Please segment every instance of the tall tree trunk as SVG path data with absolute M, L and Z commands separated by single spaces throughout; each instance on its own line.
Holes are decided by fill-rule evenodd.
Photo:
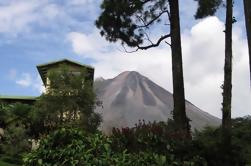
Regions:
M 223 107 L 222 112 L 223 110 L 222 116 L 223 114 L 222 121 L 223 138 L 222 140 L 224 145 L 229 146 L 231 143 L 231 108 L 232 88 L 232 34 L 233 14 L 233 0 L 227 0 L 226 16 L 226 20 L 225 41 L 225 57 L 224 76 L 223 96 Z
M 170 6 L 170 10 L 171 18 L 170 16 L 171 27 L 170 32 L 171 30 L 171 40 L 172 60 L 172 64 L 173 86 L 173 95 L 174 105 L 173 116 L 176 126 L 177 124 L 178 129 L 184 132 L 186 136 L 186 137 L 190 137 L 190 130 L 189 121 L 186 115 L 185 101 L 184 82 L 183 77 L 182 56 L 181 40 L 180 33 L 180 29 L 179 8 L 179 4 L 178 0 L 169 0 Z
M 246 26 L 247 36 L 249 51 L 249 60 L 250 76 L 250 87 L 251 85 L 251 1 L 249 0 L 243 0 L 245 14 L 245 18 Z

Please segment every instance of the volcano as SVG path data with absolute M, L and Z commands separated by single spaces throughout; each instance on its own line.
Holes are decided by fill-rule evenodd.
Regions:
M 163 88 L 159 86 L 152 81 L 146 77 L 134 71 L 127 71 L 120 74 L 112 79 L 106 79 L 100 78 L 95 81 L 94 85 L 96 94 L 98 99 L 102 101 L 102 107 L 97 107 L 96 112 L 102 113 L 103 120 L 102 125 L 102 129 L 104 132 L 108 132 L 114 127 L 133 127 L 140 120 L 144 120 L 145 122 L 162 121 L 167 121 L 168 119 L 172 119 L 173 103 L 173 98 L 172 94 Z M 216 126 L 220 125 L 221 120 L 200 109 L 187 100 L 186 103 L 186 111 L 187 115 L 190 120 L 190 124 L 193 129 L 201 130 L 204 126 Z

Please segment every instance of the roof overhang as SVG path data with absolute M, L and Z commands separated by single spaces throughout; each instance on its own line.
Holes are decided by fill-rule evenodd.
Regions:
M 0 95 L 0 101 L 6 102 L 9 103 L 17 103 L 17 102 L 29 104 L 27 103 L 34 103 L 37 99 L 37 97 L 31 96 L 6 96 Z
M 79 62 L 72 61 L 67 59 L 63 59 L 61 60 L 55 61 L 44 64 L 37 65 L 37 68 L 41 78 L 45 86 L 46 86 L 46 81 L 48 69 L 49 69 L 55 66 L 62 64 L 69 64 L 77 66 L 86 68 L 90 74 L 91 73 L 93 76 L 94 72 L 94 68 L 91 66 L 79 63 Z

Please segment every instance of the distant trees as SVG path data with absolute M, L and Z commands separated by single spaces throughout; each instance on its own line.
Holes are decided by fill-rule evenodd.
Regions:
M 119 1 L 109 0 L 104 0 L 101 6 L 102 12 L 96 22 L 96 26 L 101 30 L 100 34 L 105 37 L 108 41 L 113 42 L 120 40 L 123 46 L 126 45 L 136 49 L 133 51 L 144 50 L 159 46 L 161 42 L 165 42 L 171 46 L 172 54 L 172 62 L 173 84 L 173 94 L 174 104 L 173 117 L 178 130 L 186 132 L 187 137 L 190 137 L 190 130 L 189 121 L 186 115 L 185 108 L 185 103 L 184 82 L 183 78 L 182 55 L 180 33 L 179 10 L 179 5 L 178 0 L 133 0 L 123 0 Z M 166 31 L 163 35 L 158 38 L 155 42 L 152 41 L 148 32 L 158 23 L 162 23 Z M 171 37 L 171 44 L 165 40 Z M 161 27 L 161 24 L 157 25 Z

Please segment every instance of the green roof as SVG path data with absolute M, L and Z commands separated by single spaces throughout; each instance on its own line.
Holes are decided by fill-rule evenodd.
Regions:
M 54 61 L 48 63 L 37 65 L 37 68 L 44 84 L 45 86 L 46 84 L 46 76 L 48 68 L 52 66 L 57 65 L 61 63 L 67 63 L 83 67 L 87 68 L 91 70 L 95 70 L 94 69 L 93 67 L 88 65 L 82 64 L 78 62 L 66 59 L 60 59 L 62 60 Z
M 12 96 L 0 95 L 0 101 L 1 99 L 4 100 L 2 99 L 9 100 L 35 100 L 38 98 L 34 96 Z

